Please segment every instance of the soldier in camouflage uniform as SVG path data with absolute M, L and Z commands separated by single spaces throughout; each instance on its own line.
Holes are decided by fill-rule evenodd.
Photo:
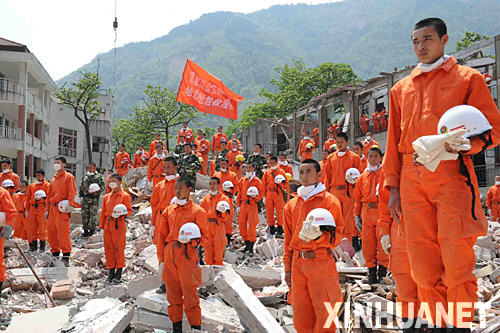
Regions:
M 216 172 L 220 170 L 220 162 L 222 159 L 226 159 L 229 152 L 229 150 L 227 150 L 227 140 L 226 142 L 223 138 L 220 142 L 221 148 L 221 150 L 217 152 L 216 157 L 216 164 L 215 168 Z
M 180 135 L 179 139 L 179 143 L 176 145 L 174 149 L 174 153 L 179 156 L 183 154 L 184 154 L 185 148 L 184 150 L 184 146 L 186 143 L 186 139 L 184 135 Z
M 202 165 L 198 156 L 192 153 L 192 149 L 196 147 L 196 144 L 184 144 L 185 151 L 185 155 L 180 159 L 179 168 L 178 167 L 180 177 L 184 176 L 190 179 L 193 185 L 196 183 L 196 175 L 201 169 Z
M 255 169 L 256 175 L 258 178 L 262 179 L 263 173 L 262 169 L 268 167 L 268 162 L 266 158 L 266 157 L 261 154 L 262 148 L 262 144 L 258 143 L 254 145 L 254 152 L 251 156 L 250 154 L 246 160 L 246 163 L 250 163 L 254 165 Z
M 83 179 L 79 189 L 79 196 L 82 200 L 81 205 L 81 212 L 84 232 L 82 236 L 87 237 L 91 236 L 95 231 L 97 224 L 97 211 L 98 213 L 100 195 L 105 188 L 104 180 L 101 175 L 97 172 L 95 162 L 88 165 L 87 173 Z M 100 189 L 99 191 L 93 193 L 89 193 L 89 186 L 92 184 L 98 184 Z

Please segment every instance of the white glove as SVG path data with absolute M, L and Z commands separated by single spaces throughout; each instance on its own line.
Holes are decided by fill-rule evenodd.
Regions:
M 490 209 L 488 209 L 488 214 L 491 218 L 492 214 L 492 210 Z
M 25 217 L 28 218 L 29 216 L 29 211 L 25 211 Z
M 263 197 L 262 201 L 265 206 L 266 203 L 266 199 L 267 198 Z
M 307 242 L 308 242 L 317 238 L 321 236 L 322 233 L 319 226 L 317 225 L 313 225 L 311 221 L 303 221 L 303 226 L 299 234 L 299 238 Z
M 49 213 L 47 210 L 45 213 L 45 218 L 47 219 L 49 215 Z
M 240 206 L 236 207 L 236 212 L 239 216 L 240 211 L 240 207 L 238 207 Z
M 390 253 L 389 249 L 391 248 L 391 241 L 390 236 L 386 234 L 387 235 L 382 235 L 381 238 L 380 242 L 383 249 L 386 254 L 388 254 Z
M 162 262 L 159 264 L 158 275 L 162 276 L 164 268 L 164 262 Z
M 355 225 L 359 232 L 361 233 L 362 227 L 362 220 L 360 216 L 354 216 L 355 221 Z
M 149 233 L 150 237 L 154 238 L 152 237 L 154 237 L 155 227 L 156 226 L 151 226 L 149 230 Z

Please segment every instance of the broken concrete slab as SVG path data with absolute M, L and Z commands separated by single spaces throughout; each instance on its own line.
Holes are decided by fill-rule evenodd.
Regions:
M 215 278 L 214 283 L 215 286 L 223 296 L 224 300 L 230 304 L 237 312 L 244 327 L 251 332 L 270 332 L 274 333 L 285 332 L 272 316 L 254 295 L 252 291 L 239 275 L 230 267 L 226 266 Z
M 50 284 L 54 283 L 57 281 L 70 279 L 76 282 L 80 281 L 79 274 L 84 271 L 84 267 L 44 267 L 42 268 L 35 268 L 35 271 L 41 280 Z M 8 273 L 12 278 L 10 282 L 10 286 L 13 291 L 34 289 L 38 290 L 39 286 L 38 282 L 29 268 L 19 268 L 17 269 L 12 269 L 8 270 Z
M 109 285 L 102 289 L 97 293 L 96 298 L 106 298 L 110 297 L 114 299 L 116 299 L 125 300 L 128 296 L 128 291 L 126 286 L 120 285 Z
M 70 234 L 71 239 L 74 239 L 80 237 L 83 233 L 84 231 L 82 227 L 78 227 L 74 229 Z
M 485 277 L 488 276 L 493 273 L 493 268 L 491 265 L 487 265 L 484 267 L 475 269 L 473 272 L 476 277 L 479 278 Z
M 50 292 L 51 296 L 55 299 L 62 300 L 67 300 L 73 298 L 76 292 L 76 286 L 74 282 L 72 280 L 68 279 L 69 280 L 61 280 L 56 282 L 52 287 Z
M 102 249 L 95 250 L 85 249 L 81 249 L 74 252 L 71 258 L 74 260 L 80 261 L 84 263 L 90 268 L 95 268 L 98 263 L 104 256 L 104 253 Z
M 137 264 L 143 266 L 147 269 L 154 273 L 158 272 L 159 265 L 157 256 L 156 251 L 156 246 L 153 244 L 144 249 L 139 256 L 137 260 Z
M 96 243 L 92 243 L 88 244 L 90 243 L 85 244 L 85 248 L 88 249 L 99 249 L 104 247 L 103 242 L 100 242 Z
M 150 311 L 160 313 L 165 315 L 169 315 L 167 309 L 169 304 L 166 298 L 165 294 L 158 294 L 153 290 L 149 290 L 139 295 L 136 300 L 136 304 L 137 306 Z
M 134 244 L 135 254 L 138 255 L 146 248 L 152 244 L 152 242 L 151 237 L 145 235 L 140 238 L 134 240 L 133 242 Z
M 277 285 L 281 284 L 281 272 L 274 270 L 259 270 L 247 268 L 235 268 L 236 273 L 238 273 L 249 287 L 255 290 L 260 289 L 266 286 Z
M 492 250 L 494 250 L 494 244 L 492 238 L 489 236 L 479 236 L 475 244 L 475 246 L 478 246 L 482 248 L 486 248 Z
M 91 244 L 103 242 L 103 236 L 100 232 L 89 237 L 87 243 Z
M 150 332 L 153 330 L 161 330 L 172 331 L 173 327 L 170 318 L 166 315 L 148 310 L 143 308 L 136 308 L 133 312 L 133 318 L 130 325 L 133 328 L 137 331 L 142 332 Z M 190 331 L 190 326 L 188 321 L 185 318 L 183 321 L 183 332 L 187 332 Z
M 59 306 L 57 307 L 45 309 L 12 317 L 12 320 L 5 333 L 33 332 L 42 333 L 56 333 L 60 331 L 69 320 L 69 309 L 65 306 Z
M 158 275 L 154 275 L 156 276 L 151 276 L 140 279 L 135 279 L 130 281 L 127 285 L 128 293 L 130 297 L 136 297 L 146 291 L 156 289 L 160 287 L 162 283 L 161 277 Z
M 226 250 L 224 253 L 224 256 L 223 261 L 230 264 L 234 264 L 237 262 L 238 258 L 238 253 L 234 252 L 230 250 Z
M 83 224 L 82 219 L 81 210 L 77 208 L 76 209 L 75 208 L 71 214 L 71 225 L 81 225 Z
M 150 206 L 140 211 L 136 214 L 135 213 L 135 217 L 137 217 L 141 223 L 146 224 L 144 223 L 149 223 L 150 220 L 152 215 L 152 207 Z
M 496 270 L 491 273 L 489 277 L 491 282 L 495 284 L 498 283 L 500 283 L 500 268 L 497 268 Z

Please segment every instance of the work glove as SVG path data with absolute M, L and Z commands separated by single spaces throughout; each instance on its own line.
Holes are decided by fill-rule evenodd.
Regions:
M 362 227 L 362 220 L 360 216 L 354 216 L 355 221 L 355 225 L 359 232 L 361 233 Z
M 262 201 L 265 206 L 266 203 L 266 199 L 267 198 L 263 197 Z
M 319 226 L 318 225 L 314 225 L 313 226 L 312 221 L 303 221 L 303 226 L 299 234 L 299 238 L 307 242 L 308 242 L 317 238 L 321 236 L 322 233 Z
M 162 276 L 164 268 L 164 262 L 162 262 L 159 264 L 159 268 L 157 274 L 158 272 L 158 275 Z
M 151 226 L 149 230 L 149 233 L 150 237 L 154 238 L 152 237 L 154 237 L 155 227 L 156 226 Z
M 381 236 L 381 240 L 380 240 L 382 248 L 383 248 L 384 252 L 389 255 L 390 251 L 389 250 L 391 247 L 391 241 L 390 236 L 386 234 Z

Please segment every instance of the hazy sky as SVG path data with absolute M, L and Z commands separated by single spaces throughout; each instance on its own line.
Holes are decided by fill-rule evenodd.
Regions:
M 0 37 L 12 40 L 27 45 L 30 51 L 34 53 L 55 81 L 87 63 L 99 53 L 106 52 L 113 48 L 114 36 L 112 25 L 115 15 L 115 0 L 0 0 Z M 147 41 L 165 35 L 173 28 L 199 18 L 202 14 L 218 11 L 228 11 L 248 13 L 279 4 L 303 2 L 310 4 L 333 2 L 328 0 L 309 0 L 305 1 L 281 0 L 117 0 L 118 33 L 117 46 L 136 41 Z

